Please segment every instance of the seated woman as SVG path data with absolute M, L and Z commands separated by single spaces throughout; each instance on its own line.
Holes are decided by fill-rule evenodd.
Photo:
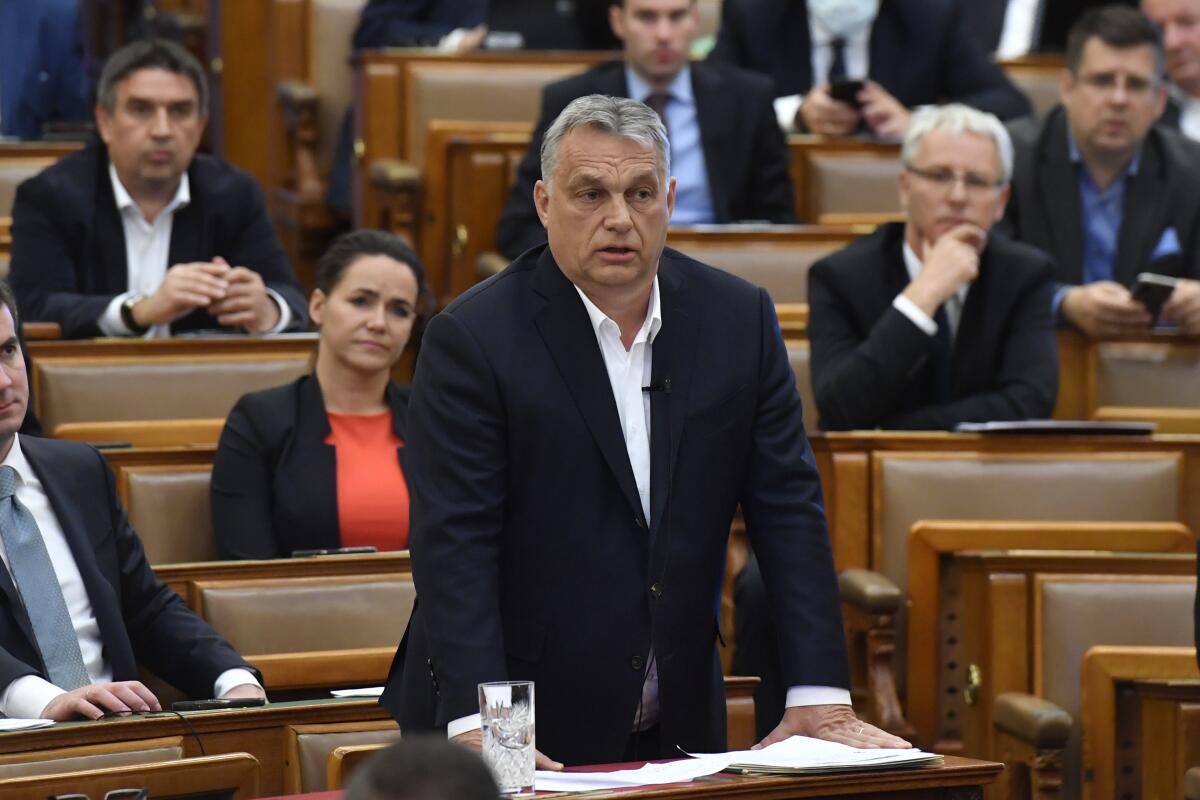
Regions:
M 297 550 L 371 546 L 383 551 L 407 548 L 409 497 L 399 455 L 404 443 L 408 389 L 390 381 L 390 372 L 411 336 L 424 281 L 423 269 L 414 252 L 393 234 L 363 229 L 337 238 L 318 264 L 317 286 L 310 300 L 310 314 L 320 333 L 313 373 L 290 384 L 244 395 L 232 410 L 219 442 L 212 473 L 211 500 L 214 535 L 221 558 L 258 559 L 288 557 Z

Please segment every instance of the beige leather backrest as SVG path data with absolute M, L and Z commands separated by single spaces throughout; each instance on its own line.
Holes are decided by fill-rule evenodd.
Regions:
M 583 63 L 515 64 L 440 61 L 409 63 L 407 88 L 413 112 L 406 121 L 406 135 L 409 151 L 406 158 L 419 166 L 424 163 L 425 133 L 431 121 L 437 119 L 481 121 L 526 122 L 532 125 L 538 119 L 543 86 L 586 68 Z
M 211 521 L 210 496 L 211 467 L 159 467 L 129 467 L 123 470 L 122 479 L 127 482 L 127 511 L 131 525 L 138 534 L 151 564 L 171 564 L 215 560 L 217 556 Z
M 1061 101 L 1060 84 L 1061 69 L 1034 69 L 1023 67 L 1005 69 L 1009 78 L 1027 98 L 1032 106 L 1035 115 L 1040 116 L 1054 108 Z
M 874 455 L 873 566 L 905 590 L 907 586 L 907 541 L 910 527 L 919 520 L 948 519 L 1122 521 L 1180 521 L 1183 461 L 1178 453 L 1117 453 L 989 454 L 973 452 L 949 453 L 887 453 Z
M 415 597 L 415 590 L 409 575 L 371 575 L 316 578 L 216 582 L 211 584 L 198 584 L 202 616 L 240 652 L 247 654 L 269 654 L 395 646 L 401 639 L 408 623 Z
M 822 153 L 818 151 L 809 154 L 810 195 L 815 202 L 815 215 L 835 213 L 864 213 L 902 212 L 897 187 L 897 179 L 902 167 L 899 154 L 885 156 L 862 153 Z
M 238 399 L 245 393 L 289 383 L 310 370 L 308 356 L 280 356 L 269 357 L 212 356 L 179 358 L 49 359 L 34 360 L 34 370 L 38 377 L 37 412 L 45 430 L 53 431 L 56 425 L 69 422 L 159 419 L 224 418 Z
M 1034 663 L 1035 693 L 1063 707 L 1075 721 L 1064 757 L 1063 768 L 1064 783 L 1062 797 L 1070 798 L 1079 796 L 1081 756 L 1079 727 L 1081 666 L 1084 653 L 1094 645 L 1189 646 L 1194 643 L 1192 608 L 1196 592 L 1196 578 L 1183 576 L 1073 575 L 1040 575 L 1036 582 Z
M 0 159 L 0 217 L 10 217 L 17 187 L 25 180 L 37 174 L 47 167 L 55 163 L 57 159 L 52 157 L 39 158 Z
M 353 102 L 353 75 L 349 63 L 353 33 L 366 0 L 311 0 L 311 66 L 310 70 L 311 82 L 319 97 L 319 162 L 327 168 L 331 163 L 342 119 Z
M 330 788 L 327 781 L 327 768 L 330 755 L 335 748 L 346 746 L 376 744 L 387 745 L 399 741 L 402 736 L 397 726 L 386 730 L 366 730 L 331 732 L 299 732 L 297 736 L 297 748 L 300 772 L 300 791 L 305 792 L 323 791 Z
M 695 38 L 700 39 L 706 37 L 715 37 L 719 32 L 721 16 L 721 0 L 698 0 L 699 25 L 698 25 Z
M 790 366 L 794 375 L 800 395 L 802 403 L 804 427 L 807 432 L 818 430 L 817 423 L 817 411 L 815 403 L 815 397 L 812 390 L 809 341 L 805 340 L 790 340 L 786 342 Z
M 98 747 L 77 747 L 35 751 L 12 756 L 12 760 L 0 764 L 0 781 L 34 775 L 48 775 L 176 760 L 183 757 L 183 748 L 176 736 L 174 741 L 163 739 L 123 743 L 114 750 L 108 745 L 100 752 L 85 752 Z
M 1104 406 L 1200 407 L 1200 347 L 1182 344 L 1136 343 L 1105 343 L 1096 346 L 1094 405 Z
M 834 242 L 791 243 L 787 244 L 763 242 L 722 242 L 702 243 L 689 241 L 677 247 L 688 255 L 702 262 L 734 274 L 767 291 L 775 303 L 807 303 L 807 275 L 810 268 L 816 261 L 844 247 L 844 243 Z

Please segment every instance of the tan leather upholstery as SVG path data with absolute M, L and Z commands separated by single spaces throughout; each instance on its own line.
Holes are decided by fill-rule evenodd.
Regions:
M 171 564 L 214 560 L 217 556 L 213 538 L 210 504 L 211 468 L 129 467 L 122 472 L 123 480 L 127 481 L 127 512 L 132 525 L 139 535 L 150 564 Z
M 44 428 L 51 432 L 59 423 L 84 421 L 201 418 L 224 418 L 237 400 L 245 393 L 288 383 L 310 370 L 307 357 L 278 357 L 269 358 L 218 357 L 165 359 L 49 359 L 33 362 L 38 380 L 37 411 Z
M 904 598 L 898 587 L 877 572 L 861 569 L 847 569 L 838 574 L 839 593 L 843 601 L 855 607 L 872 614 L 888 614 L 895 613 Z
M 696 33 L 696 39 L 702 39 L 706 37 L 715 37 L 719 31 L 721 10 L 721 0 L 698 0 L 699 23 Z
M 315 733 L 300 733 L 297 737 L 301 784 L 300 791 L 306 792 L 323 791 L 329 788 L 327 781 L 327 766 L 330 753 L 338 747 L 371 744 L 391 744 L 401 739 L 399 728 L 389 730 L 369 730 Z
M 1200 767 L 1193 767 L 1188 769 L 1185 775 L 1184 791 L 1186 800 L 1200 800 Z
M 818 416 L 811 382 L 810 353 L 808 340 L 790 340 L 786 342 L 790 365 L 796 380 L 802 404 L 804 426 L 806 431 L 817 431 Z
M 1060 70 L 1035 70 L 1018 68 L 1005 70 L 1007 75 L 1031 103 L 1035 116 L 1045 114 L 1060 102 Z
M 401 640 L 411 614 L 415 592 L 410 576 L 346 576 L 342 577 L 230 582 L 205 586 L 200 583 L 202 615 L 242 654 L 268 654 L 394 646 Z
M 183 748 L 179 745 L 170 745 L 137 749 L 89 754 L 66 755 L 52 751 L 27 753 L 23 761 L 0 764 L 0 780 L 4 780 L 34 775 L 47 775 L 125 766 L 134 764 L 155 763 L 180 759 L 183 755 Z
M 1040 748 L 1063 748 L 1073 725 L 1071 717 L 1056 704 L 1039 697 L 1019 692 L 1009 692 L 998 695 L 995 699 L 992 710 L 994 723 L 998 728 Z
M 1003 455 L 972 453 L 882 453 L 875 455 L 875 488 L 877 499 L 873 531 L 878 540 L 876 569 L 907 591 L 907 539 L 912 524 L 920 520 L 953 519 L 1006 520 L 1179 521 L 1181 498 L 1181 463 L 1178 454 L 1115 453 L 1099 455 L 1085 454 Z
M 883 157 L 866 154 L 827 154 L 815 152 L 810 155 L 811 190 L 816 214 L 867 212 L 901 212 L 897 187 L 897 177 L 902 169 L 899 156 Z
M 1096 350 L 1094 406 L 1200 407 L 1200 347 L 1151 343 L 1106 343 L 1097 346 Z
M 11 216 L 11 211 L 17 187 L 26 179 L 35 175 L 55 162 L 55 158 L 48 157 L 44 158 L 24 158 L 11 160 L 7 159 L 0 160 L 0 216 L 7 217 Z
M 416 111 L 406 122 L 406 136 L 409 144 L 410 162 L 424 164 L 425 131 L 433 119 L 530 122 L 538 118 L 542 89 L 546 84 L 580 71 L 581 64 L 524 64 L 440 63 L 414 63 L 410 67 L 411 108 Z
M 1196 592 L 1196 578 L 1181 576 L 1117 576 L 1053 575 L 1038 578 L 1035 600 L 1035 629 L 1038 633 L 1034 653 L 1035 689 L 1038 695 L 1057 704 L 1075 719 L 1079 719 L 1081 666 L 1084 653 L 1093 645 L 1134 645 L 1189 646 L 1194 643 L 1192 608 Z M 1064 798 L 1078 797 L 1081 759 L 1079 727 L 1075 725 L 1068 741 L 1063 760 Z
M 690 257 L 738 276 L 767 291 L 775 303 L 807 303 L 807 273 L 814 262 L 844 247 L 844 243 L 826 242 L 778 244 L 716 241 L 703 245 L 691 240 L 683 249 Z
M 353 75 L 349 62 L 352 36 L 366 0 L 311 0 L 311 80 L 320 100 L 318 108 L 318 161 L 327 168 L 332 159 L 343 117 L 353 102 Z

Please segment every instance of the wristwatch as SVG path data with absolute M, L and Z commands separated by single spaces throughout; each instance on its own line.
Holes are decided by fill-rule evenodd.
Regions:
M 137 322 L 133 313 L 133 306 L 145 298 L 145 294 L 135 293 L 128 297 L 120 306 L 120 317 L 123 323 L 134 336 L 141 336 L 148 332 L 150 326 L 142 325 Z

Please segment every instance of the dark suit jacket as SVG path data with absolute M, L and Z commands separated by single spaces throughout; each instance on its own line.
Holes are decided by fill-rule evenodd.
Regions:
M 101 336 L 97 321 L 113 297 L 128 290 L 125 235 L 109 179 L 107 154 L 103 145 L 94 144 L 65 158 L 18 186 L 13 207 L 13 239 L 10 279 L 25 319 L 60 323 L 64 339 Z M 197 153 L 188 169 L 191 202 L 174 214 L 167 266 L 222 257 L 231 265 L 248 267 L 262 275 L 265 285 L 279 293 L 292 310 L 292 328 L 301 329 L 307 325 L 307 304 L 267 214 L 262 193 L 251 175 L 210 156 Z M 171 324 L 172 332 L 220 328 L 215 318 L 200 308 Z
M 872 27 L 869 44 L 868 75 L 907 107 L 957 101 L 995 114 L 1005 120 L 1030 113 L 1030 104 L 965 30 L 960 20 L 959 0 L 883 0 Z M 719 38 L 708 59 L 733 64 L 772 76 L 779 95 L 803 94 L 825 77 L 812 75 L 811 37 L 806 3 L 795 0 L 724 0 Z
M 381 701 L 407 731 L 432 728 L 477 711 L 478 682 L 518 678 L 537 681 L 538 749 L 569 764 L 609 762 L 621 758 L 639 705 L 646 657 L 652 645 L 658 659 L 663 753 L 677 745 L 709 752 L 725 747 L 724 694 L 717 649 L 717 618 L 729 526 L 740 503 L 779 624 L 783 679 L 790 685 L 849 686 L 838 601 L 818 476 L 804 433 L 800 403 L 770 299 L 764 291 L 667 249 L 658 266 L 663 323 L 653 345 L 653 384 L 670 390 L 651 392 L 651 519 L 644 519 L 612 392 L 595 334 L 579 295 L 544 246 L 524 254 L 505 271 L 462 295 L 431 323 L 424 338 L 411 401 L 405 463 L 413 499 L 410 546 L 419 601 Z
M 459 28 L 474 28 L 487 20 L 488 0 L 370 0 L 363 9 L 353 37 L 353 49 L 413 46 L 436 46 L 442 37 Z
M 180 597 L 156 577 L 145 558 L 144 551 L 116 496 L 113 474 L 100 454 L 85 444 L 23 436 L 19 444 L 40 480 L 73 554 L 99 626 L 104 650 L 116 681 L 139 680 L 139 664 L 193 698 L 211 698 L 216 678 L 229 668 L 253 669 L 211 627 L 188 608 Z M 7 570 L 0 568 L 0 687 L 28 673 L 47 676 L 22 600 Z
M 937 339 L 926 334 L 891 304 L 910 281 L 902 256 L 905 225 L 894 222 L 813 265 L 809 275 L 809 331 L 814 389 L 823 430 L 876 428 L 950 430 L 959 422 L 1013 420 L 1050 417 L 1055 402 L 1058 378 L 1057 352 L 1051 310 L 1053 265 L 1043 253 L 997 234 L 991 235 L 981 258 L 979 274 L 967 293 L 952 352 L 952 394 L 950 402 L 937 402 L 929 391 L 931 358 Z
M 758 76 L 721 65 L 693 63 L 691 72 L 702 146 L 716 223 L 726 223 L 752 219 L 794 224 L 794 195 L 788 168 L 788 150 L 772 109 L 770 83 Z M 534 183 L 541 178 L 540 149 L 543 136 L 562 110 L 574 99 L 596 93 L 627 98 L 628 94 L 623 61 L 616 61 L 594 67 L 580 74 L 546 86 L 543 94 L 541 115 L 497 228 L 497 248 L 510 259 L 546 240 L 546 233 L 537 216 L 533 198 Z
M 321 389 L 314 374 L 282 386 L 244 395 L 230 413 L 214 459 L 211 489 L 212 522 L 221 558 L 262 559 L 289 557 L 294 550 L 341 547 L 337 501 L 336 448 L 324 442 L 331 431 Z M 403 442 L 409 388 L 389 383 L 385 396 L 392 411 L 394 432 Z
M 38 0 L 34 2 L 0 2 L 0 98 L 0 134 L 26 139 L 42 139 L 44 123 L 60 121 L 84 121 L 90 118 L 88 99 L 89 87 L 84 72 L 82 35 L 78 0 Z
M 1200 159 L 1200 146 L 1169 130 L 1157 126 L 1151 129 L 1143 145 L 1138 171 L 1127 183 L 1117 249 L 1114 281 L 1132 287 L 1138 273 L 1145 271 L 1200 279 Z M 1035 245 L 1050 254 L 1056 262 L 1056 280 L 1061 284 L 1077 285 L 1082 282 L 1083 226 L 1077 167 L 1069 157 L 1066 111 L 1059 105 L 1043 121 L 1023 120 L 1010 125 L 1015 151 L 1015 170 L 1004 225 L 1013 238 Z M 1151 260 L 1151 256 L 1164 231 L 1174 226 L 1182 254 Z

